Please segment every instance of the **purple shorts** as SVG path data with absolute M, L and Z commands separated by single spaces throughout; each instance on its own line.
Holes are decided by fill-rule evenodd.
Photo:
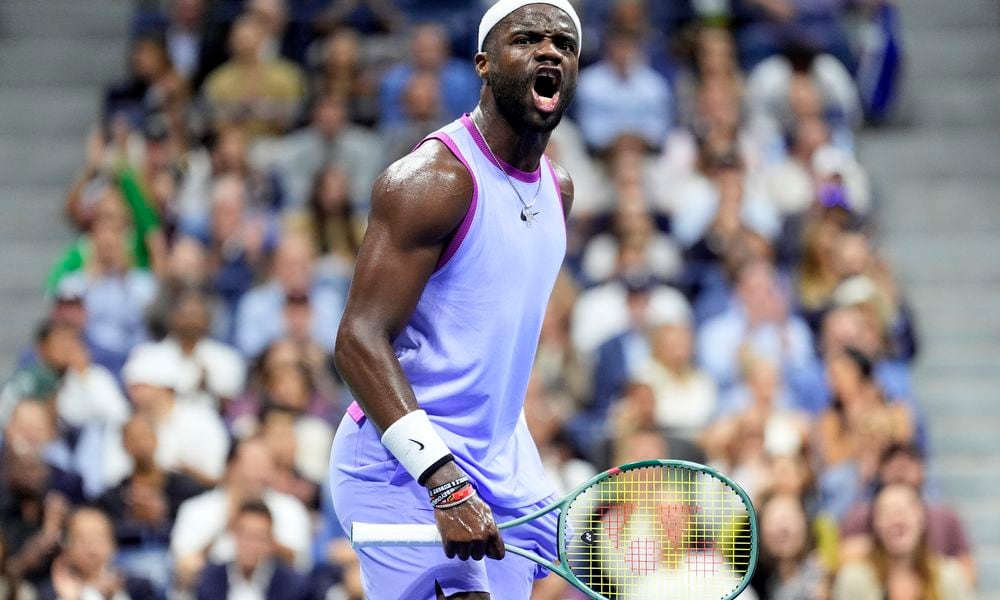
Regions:
M 370 600 L 436 600 L 435 581 L 440 584 L 446 596 L 461 592 L 490 592 L 495 600 L 529 600 L 534 580 L 548 575 L 546 569 L 526 559 L 508 552 L 503 560 L 462 561 L 448 558 L 441 547 L 408 548 L 392 547 L 388 548 L 366 548 L 358 550 L 366 597 Z M 336 433 L 331 455 L 331 485 L 334 508 L 344 530 L 349 532 L 353 522 L 388 523 L 435 523 L 426 490 L 410 478 L 397 482 L 391 481 L 398 463 L 381 442 L 376 429 L 366 418 L 360 425 L 346 415 Z M 557 560 L 557 514 L 553 513 L 502 533 L 505 543 L 531 551 L 548 560 Z M 509 521 L 551 504 L 555 499 L 550 498 L 534 505 L 515 508 L 491 506 L 497 524 Z

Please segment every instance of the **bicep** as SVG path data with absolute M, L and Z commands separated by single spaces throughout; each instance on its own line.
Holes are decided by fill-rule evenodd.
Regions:
M 392 338 L 402 330 L 413 311 L 424 287 L 432 274 L 440 255 L 442 243 L 423 243 L 406 239 L 405 234 L 396 230 L 388 223 L 373 217 L 362 243 L 344 317 L 344 322 L 362 321 Z
M 441 157 L 442 148 L 421 148 L 422 155 L 410 155 L 398 166 L 394 165 L 376 182 L 368 228 L 361 244 L 343 321 L 349 326 L 360 322 L 366 324 L 366 329 L 386 335 L 391 339 L 400 333 L 415 308 L 426 284 L 436 268 L 445 244 L 468 210 L 472 195 L 472 179 L 460 164 L 457 169 L 449 154 Z

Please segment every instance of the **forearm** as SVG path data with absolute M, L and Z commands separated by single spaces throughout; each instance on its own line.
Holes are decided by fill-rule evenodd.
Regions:
M 387 333 L 372 333 L 373 329 L 367 325 L 345 322 L 339 331 L 334 359 L 338 370 L 367 416 L 383 432 L 400 418 L 420 408 L 412 389 L 393 350 Z
M 38 567 L 51 554 L 55 551 L 58 545 L 58 537 L 43 531 L 28 540 L 19 552 L 10 557 L 7 564 L 8 572 L 16 578 L 20 578 L 26 573 Z
M 359 333 L 359 329 L 369 332 L 378 330 L 372 327 L 359 327 L 348 324 L 339 331 L 335 360 L 338 369 L 367 415 L 383 433 L 388 430 L 401 419 L 420 409 L 411 385 L 406 377 L 386 335 Z M 384 434 L 382 440 L 414 478 L 430 488 L 461 478 L 463 474 L 438 436 L 423 417 L 414 420 L 418 426 L 423 422 L 423 428 L 408 430 L 417 435 L 402 435 L 412 441 L 419 439 L 420 450 L 429 452 L 424 462 L 409 460 Z

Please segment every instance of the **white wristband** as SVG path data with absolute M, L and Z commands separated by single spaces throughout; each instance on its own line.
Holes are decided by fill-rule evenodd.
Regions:
M 386 429 L 381 439 L 384 446 L 394 455 L 413 478 L 422 484 L 422 476 L 432 467 L 439 466 L 447 459 L 451 458 L 451 452 L 438 435 L 424 410 L 416 410 L 403 416 Z

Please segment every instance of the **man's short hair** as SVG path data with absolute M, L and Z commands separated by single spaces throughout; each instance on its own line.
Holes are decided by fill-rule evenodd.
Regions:
M 241 517 L 245 515 L 257 515 L 265 517 L 270 523 L 273 523 L 272 513 L 264 502 L 260 500 L 252 500 L 241 503 L 236 516 Z
M 900 455 L 906 456 L 918 462 L 923 463 L 924 456 L 920 449 L 913 443 L 899 442 L 892 442 L 882 453 L 880 457 L 879 464 L 880 468 L 885 466 L 888 462 Z

